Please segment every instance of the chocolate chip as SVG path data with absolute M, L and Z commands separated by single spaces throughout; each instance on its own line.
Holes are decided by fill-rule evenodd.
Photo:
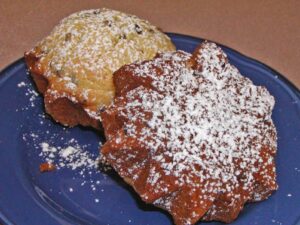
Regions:
M 63 70 L 56 70 L 56 72 L 57 76 L 62 77 L 63 73 Z
M 201 74 L 199 72 L 195 71 L 194 70 L 192 75 L 195 77 L 199 77 Z
M 138 34 L 142 34 L 143 32 L 142 28 L 137 24 L 135 24 L 135 30 L 137 33 Z
M 71 33 L 67 33 L 65 36 L 65 41 L 67 42 L 71 40 L 72 36 L 72 34 Z
M 100 14 L 101 11 L 99 10 L 95 10 L 94 9 L 93 14 L 98 15 L 96 14 Z
M 127 39 L 127 38 L 126 34 L 121 34 L 119 38 L 120 39 Z
M 104 20 L 103 23 L 105 26 L 111 27 L 112 26 L 112 22 L 108 20 Z

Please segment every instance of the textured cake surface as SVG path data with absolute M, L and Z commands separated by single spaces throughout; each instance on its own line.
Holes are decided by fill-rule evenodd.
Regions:
M 177 225 L 193 224 L 200 220 L 230 222 L 237 218 L 245 203 L 264 200 L 277 188 L 275 165 L 275 156 L 277 148 L 276 130 L 271 119 L 271 115 L 275 100 L 264 87 L 256 86 L 247 78 L 241 75 L 237 69 L 229 63 L 226 54 L 214 43 L 204 42 L 191 54 L 180 51 L 160 54 L 152 60 L 124 66 L 114 73 L 114 82 L 116 89 L 116 96 L 113 104 L 101 113 L 103 125 L 107 141 L 101 149 L 102 159 L 114 168 L 137 192 L 145 202 L 150 203 L 169 211 Z
M 103 107 L 111 103 L 114 96 L 114 88 L 112 80 L 112 73 L 123 65 L 135 62 L 153 58 L 157 52 L 171 51 L 175 50 L 174 46 L 168 37 L 147 21 L 140 19 L 135 16 L 112 10 L 106 9 L 98 9 L 94 10 L 87 10 L 72 14 L 61 21 L 48 36 L 39 43 L 30 51 L 25 54 L 26 61 L 36 83 L 40 91 L 45 94 L 45 101 L 46 109 L 58 122 L 72 126 L 78 123 L 85 125 L 91 125 L 95 124 L 95 120 L 99 119 L 99 111 Z M 67 110 L 70 115 L 61 115 Z M 84 116 L 90 121 L 81 121 Z M 64 118 L 68 116 L 74 118 Z

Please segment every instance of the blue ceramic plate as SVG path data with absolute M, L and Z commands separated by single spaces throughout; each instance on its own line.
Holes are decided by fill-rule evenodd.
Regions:
M 92 130 L 78 127 L 67 129 L 49 119 L 43 115 L 44 110 L 41 97 L 34 94 L 32 82 L 26 72 L 26 66 L 22 58 L 11 65 L 0 73 L 0 175 L 0 219 L 3 224 L 34 225 L 78 224 L 117 225 L 160 225 L 173 224 L 170 216 L 163 211 L 144 204 L 134 192 L 114 173 L 107 174 L 94 170 L 82 171 L 63 169 L 49 173 L 39 173 L 39 166 L 43 161 L 39 154 L 41 150 L 39 143 L 46 140 L 55 146 L 63 146 L 73 138 L 89 152 L 92 157 L 97 157 L 99 142 L 103 141 L 103 137 Z M 278 131 L 278 145 L 277 166 L 279 190 L 266 201 L 247 205 L 236 221 L 231 224 L 238 225 L 293 225 L 300 224 L 300 92 L 282 76 L 267 66 L 243 55 L 229 48 L 223 46 L 224 51 L 228 54 L 231 63 L 235 65 L 243 74 L 251 79 L 255 84 L 266 86 L 276 100 L 276 105 L 272 116 Z M 202 39 L 176 34 L 169 34 L 178 48 L 190 52 L 200 43 Z M 216 225 L 221 223 L 213 222 L 200 224 Z

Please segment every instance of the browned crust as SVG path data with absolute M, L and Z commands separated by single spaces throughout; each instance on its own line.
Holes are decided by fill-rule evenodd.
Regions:
M 43 72 L 40 68 L 39 56 L 33 52 L 29 51 L 24 54 L 25 59 L 27 66 L 34 81 L 39 92 L 44 95 L 44 102 L 46 111 L 55 121 L 60 123 L 66 126 L 73 127 L 77 125 L 89 126 L 101 131 L 101 126 L 99 120 L 92 117 L 84 110 L 83 105 L 79 103 L 75 103 L 66 97 L 57 97 L 54 99 L 52 95 L 45 94 L 49 88 L 49 83 L 47 78 Z
M 151 85 L 151 76 L 136 76 L 134 70 L 143 63 L 124 65 L 118 70 L 113 75 L 116 92 L 114 103 L 104 111 L 101 115 L 107 141 L 101 148 L 102 155 L 106 162 L 113 167 L 124 180 L 127 183 L 134 188 L 144 202 L 153 204 L 168 211 L 173 217 L 175 224 L 182 225 L 187 224 L 184 218 L 192 218 L 188 224 L 194 224 L 200 219 L 206 221 L 213 221 L 215 220 L 229 223 L 235 220 L 243 208 L 245 203 L 260 201 L 266 199 L 271 193 L 277 189 L 277 182 L 271 183 L 265 178 L 265 167 L 257 166 L 259 169 L 257 173 L 253 174 L 255 181 L 254 187 L 245 191 L 241 185 L 230 192 L 221 192 L 208 195 L 196 204 L 197 200 L 203 193 L 200 191 L 205 188 L 205 183 L 199 183 L 198 187 L 195 191 L 187 185 L 179 188 L 172 186 L 172 180 L 164 174 L 162 176 L 165 182 L 169 184 L 168 189 L 169 193 L 164 193 L 157 189 L 157 185 L 151 187 L 146 184 L 146 180 L 149 173 L 149 167 L 155 166 L 148 152 L 151 152 L 142 143 L 147 141 L 127 134 L 124 125 L 132 117 L 125 117 L 126 113 L 121 113 L 127 101 L 134 101 L 133 98 L 126 99 L 126 93 L 136 88 L 141 86 L 145 89 L 155 89 Z M 276 150 L 274 146 L 263 146 L 260 152 L 263 160 L 260 165 L 265 165 L 269 158 L 275 156 Z M 187 62 L 193 69 L 201 71 L 203 66 L 195 60 L 197 56 L 197 50 Z M 276 182 L 275 161 L 267 167 L 267 174 Z M 276 139 L 276 133 L 272 123 L 267 123 L 270 127 L 270 134 L 266 135 Z M 141 127 L 145 126 L 145 122 L 137 123 L 135 124 L 138 131 Z M 223 57 L 224 61 L 228 60 L 224 54 L 217 57 Z M 153 74 L 160 76 L 159 69 Z M 236 178 L 242 183 L 243 176 Z M 197 212 L 196 216 L 191 215 L 193 212 Z M 197 49 L 202 48 L 201 44 Z M 138 165 L 133 168 L 132 165 Z M 234 198 L 231 196 L 240 196 Z M 193 201 L 193 205 L 189 204 Z M 139 175 L 134 178 L 134 175 Z M 128 155 L 132 156 L 127 158 Z

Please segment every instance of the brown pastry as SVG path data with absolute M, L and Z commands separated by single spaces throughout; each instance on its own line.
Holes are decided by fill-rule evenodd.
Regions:
M 46 111 L 57 121 L 65 125 L 72 126 L 79 124 L 99 128 L 99 112 L 106 106 L 110 104 L 114 96 L 114 88 L 112 80 L 112 73 L 123 65 L 137 61 L 141 61 L 153 58 L 157 52 L 172 51 L 176 49 L 168 37 L 154 26 L 148 22 L 140 19 L 135 16 L 112 10 L 106 9 L 96 9 L 77 12 L 62 20 L 59 25 L 55 27 L 51 34 L 39 43 L 31 50 L 25 53 L 25 58 L 26 62 L 39 91 L 44 94 Z
M 256 86 L 247 78 L 242 76 L 236 68 L 229 63 L 225 53 L 214 43 L 205 42 L 198 47 L 192 55 L 181 51 L 160 54 L 153 60 L 124 66 L 114 73 L 114 82 L 116 89 L 116 96 L 113 104 L 104 111 L 101 115 L 107 141 L 101 148 L 102 159 L 112 166 L 125 181 L 131 185 L 145 202 L 150 203 L 169 211 L 177 225 L 195 224 L 199 220 L 216 220 L 228 223 L 236 219 L 245 203 L 264 200 L 277 188 L 274 157 L 276 153 L 276 130 L 271 119 L 271 115 L 275 100 L 264 87 Z

